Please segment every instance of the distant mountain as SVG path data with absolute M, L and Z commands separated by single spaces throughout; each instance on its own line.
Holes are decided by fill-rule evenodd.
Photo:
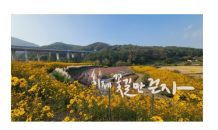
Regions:
M 57 42 L 53 43 L 49 45 L 42 46 L 41 48 L 50 49 L 54 49 L 69 50 L 76 50 L 81 48 L 83 46 L 75 45 L 67 44 L 60 42 Z
M 39 47 L 39 45 L 29 42 L 23 40 L 13 37 L 11 37 L 11 45 L 18 46 L 28 46 L 35 47 Z
M 79 49 L 81 50 L 92 51 L 97 50 L 95 51 L 100 51 L 101 49 L 111 46 L 109 44 L 101 42 L 96 42 L 91 44 L 90 44 L 86 46 L 84 46 L 81 48 Z
M 54 43 L 53 43 L 49 45 L 42 46 L 41 48 L 51 49 L 55 49 L 70 50 L 82 50 L 91 51 L 95 51 L 93 50 L 99 51 L 104 48 L 109 46 L 110 45 L 102 42 L 96 42 L 92 44 L 90 44 L 86 46 L 75 45 L 67 44 L 60 42 L 56 42 Z

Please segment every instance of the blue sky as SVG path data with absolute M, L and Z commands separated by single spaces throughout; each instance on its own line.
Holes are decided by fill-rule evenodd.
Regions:
M 62 42 L 68 44 L 80 45 L 84 46 L 96 42 L 103 42 L 107 43 L 111 45 L 117 45 L 130 44 L 142 46 L 177 46 L 186 47 L 203 48 L 203 15 L 190 15 L 192 14 L 184 15 L 141 15 L 126 15 L 128 14 L 121 15 L 117 14 L 105 15 L 94 15 L 88 14 L 78 15 L 74 14 L 59 15 L 51 14 L 53 15 L 24 15 L 12 14 L 11 17 L 11 36 L 30 42 L 34 43 L 41 46 L 50 44 L 56 42 Z

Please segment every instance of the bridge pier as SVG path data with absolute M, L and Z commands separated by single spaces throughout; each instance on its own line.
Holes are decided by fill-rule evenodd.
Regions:
M 67 59 L 69 59 L 69 52 L 67 52 Z
M 25 50 L 25 60 L 28 61 L 28 57 L 27 50 Z
M 37 56 L 39 62 L 40 60 L 40 52 L 37 52 Z
M 85 53 L 81 53 L 81 56 L 85 55 L 83 54 Z
M 56 52 L 56 57 L 58 61 L 59 59 L 59 52 Z
M 74 54 L 72 52 L 71 54 L 72 58 L 74 58 Z
M 49 50 L 49 57 L 51 57 L 51 52 Z
M 12 60 L 15 60 L 15 52 L 17 51 L 13 50 L 12 51 Z

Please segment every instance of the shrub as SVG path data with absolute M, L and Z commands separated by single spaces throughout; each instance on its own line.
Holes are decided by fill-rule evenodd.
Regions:
M 67 83 L 70 81 L 72 81 L 72 78 L 68 75 L 69 74 L 61 69 L 57 68 L 53 71 L 53 73 L 54 77 L 59 81 Z
M 146 73 L 144 73 L 142 79 L 146 87 L 147 86 L 149 85 L 148 77 L 149 78 L 148 74 Z
M 185 61 L 184 66 L 188 66 L 191 65 L 191 62 L 186 62 Z
M 177 70 L 173 70 L 172 72 L 180 74 L 181 72 Z

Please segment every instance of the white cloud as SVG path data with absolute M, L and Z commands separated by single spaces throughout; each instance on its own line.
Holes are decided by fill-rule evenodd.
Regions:
M 185 33 L 183 36 L 183 39 L 186 39 L 189 35 L 189 33 Z
M 203 35 L 203 31 L 199 29 L 200 30 L 197 30 L 192 33 L 192 37 L 196 37 L 201 36 Z
M 188 30 L 189 29 L 194 25 L 192 24 L 190 25 L 186 28 L 183 30 Z
M 197 29 L 199 30 L 196 30 L 192 32 L 188 32 L 184 33 L 183 38 L 184 39 L 185 39 L 190 36 L 191 37 L 195 38 L 196 37 L 202 37 L 203 35 L 203 30 L 201 29 Z

